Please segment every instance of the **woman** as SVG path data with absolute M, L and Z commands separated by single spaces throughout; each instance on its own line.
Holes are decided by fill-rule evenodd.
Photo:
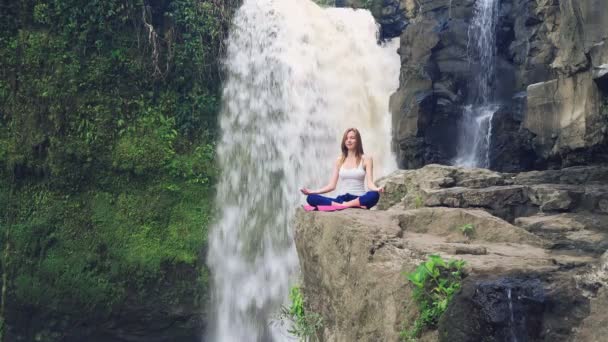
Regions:
M 307 196 L 307 201 L 311 207 L 307 207 L 307 210 L 313 210 L 317 208 L 320 210 L 335 210 L 353 207 L 357 207 L 369 209 L 376 204 L 383 189 L 376 186 L 373 181 L 373 162 L 371 156 L 364 155 L 360 133 L 356 128 L 350 128 L 345 131 L 342 140 L 341 147 L 342 155 L 338 157 L 334 166 L 329 184 L 322 188 L 317 190 L 312 190 L 304 188 L 300 191 Z M 319 195 L 335 190 L 338 180 L 340 180 L 341 188 L 343 194 L 335 198 L 331 198 Z M 365 192 L 364 182 L 367 182 L 367 187 L 371 191 Z

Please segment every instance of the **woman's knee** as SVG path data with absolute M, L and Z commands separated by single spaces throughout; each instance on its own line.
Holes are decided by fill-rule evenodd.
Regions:
M 365 208 L 369 209 L 376 205 L 379 200 L 380 196 L 380 195 L 378 191 L 369 191 L 364 195 L 360 197 L 360 201 L 361 205 L 367 207 Z
M 316 204 L 318 201 L 318 196 L 320 195 L 313 194 L 309 194 L 308 196 L 307 194 L 306 200 L 309 205 L 318 205 Z
M 332 199 L 322 196 L 318 194 L 309 194 L 306 199 L 308 204 L 313 206 L 324 205 L 330 205 L 332 201 Z
M 376 202 L 378 202 L 378 201 L 380 197 L 380 193 L 377 191 L 370 191 L 370 195 L 372 199 Z

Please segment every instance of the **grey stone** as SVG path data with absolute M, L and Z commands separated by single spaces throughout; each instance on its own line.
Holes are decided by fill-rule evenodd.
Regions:
M 522 127 L 535 134 L 534 143 L 534 148 L 538 154 L 544 158 L 559 157 L 571 151 L 591 148 L 605 143 L 605 133 L 601 130 L 605 124 L 599 105 L 600 97 L 597 86 L 589 73 L 585 73 L 528 86 L 527 111 Z
M 600 212 L 608 214 L 608 199 L 601 199 L 598 204 L 599 210 Z

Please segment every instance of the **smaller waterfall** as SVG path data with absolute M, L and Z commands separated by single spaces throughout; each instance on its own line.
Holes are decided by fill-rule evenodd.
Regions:
M 478 106 L 468 105 L 464 108 L 459 141 L 460 146 L 459 153 L 453 164 L 465 167 L 478 167 L 489 168 L 489 154 L 490 140 L 492 132 L 492 120 L 494 113 L 498 110 L 498 105 L 484 105 Z
M 493 85 L 495 78 L 496 50 L 496 18 L 498 14 L 498 0 L 476 0 L 475 11 L 468 33 L 468 50 L 470 69 L 473 76 L 468 105 L 464 107 L 463 116 L 460 126 L 458 150 L 453 162 L 455 165 L 467 167 L 489 167 L 489 153 L 492 130 L 491 124 L 494 113 L 498 110 L 498 106 L 492 103 L 493 99 Z
M 518 342 L 518 340 L 514 330 L 515 324 L 514 314 L 512 298 L 512 292 L 511 288 L 507 288 L 508 306 L 509 306 L 510 316 L 510 330 L 512 338 L 512 342 Z

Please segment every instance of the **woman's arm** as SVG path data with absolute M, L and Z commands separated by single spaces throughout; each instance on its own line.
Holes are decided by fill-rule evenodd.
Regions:
M 335 163 L 333 168 L 331 177 L 329 183 L 324 187 L 316 190 L 312 190 L 305 188 L 301 188 L 301 192 L 306 195 L 313 194 L 322 194 L 335 190 L 338 180 L 339 174 L 339 170 L 340 158 L 338 158 Z
M 372 156 L 365 158 L 364 161 L 366 172 L 366 180 L 367 186 L 370 191 L 374 191 L 383 192 L 383 188 L 381 188 L 377 187 L 373 181 L 373 161 L 371 157 Z

